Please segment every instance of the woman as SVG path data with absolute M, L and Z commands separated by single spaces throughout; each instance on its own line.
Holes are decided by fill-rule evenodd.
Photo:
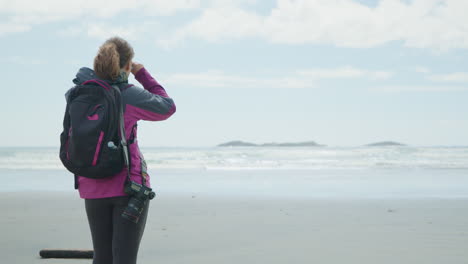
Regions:
M 120 88 L 123 100 L 125 132 L 129 147 L 130 155 L 130 177 L 132 181 L 150 187 L 150 180 L 144 158 L 139 149 L 137 139 L 137 120 L 160 121 L 169 118 L 176 110 L 174 102 L 167 94 L 164 89 L 148 72 L 143 65 L 132 61 L 134 54 L 133 48 L 123 39 L 116 36 L 107 40 L 100 48 L 94 60 L 94 71 L 88 68 L 81 68 L 73 81 L 76 84 L 81 84 L 88 80 L 98 78 Z M 111 177 L 100 179 L 93 179 L 77 176 L 77 185 L 81 198 L 85 198 L 85 207 L 91 231 L 94 251 L 93 264 L 131 264 L 136 262 L 139 245 L 145 226 L 149 202 L 147 202 L 136 224 L 126 219 L 121 216 L 129 201 L 129 196 L 123 191 L 127 175 L 126 168 L 123 171 Z M 131 72 L 142 86 L 143 89 L 128 84 L 128 77 Z

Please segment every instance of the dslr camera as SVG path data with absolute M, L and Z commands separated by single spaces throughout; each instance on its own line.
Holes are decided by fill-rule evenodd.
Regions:
M 130 199 L 127 206 L 123 212 L 122 217 L 134 223 L 138 223 L 141 214 L 147 202 L 155 197 L 155 192 L 153 192 L 151 188 L 137 183 L 132 181 L 131 181 L 125 185 L 124 192 L 130 196 Z

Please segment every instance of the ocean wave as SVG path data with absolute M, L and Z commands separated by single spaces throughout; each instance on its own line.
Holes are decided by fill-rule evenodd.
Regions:
M 306 169 L 310 170 L 343 169 L 468 169 L 468 148 L 450 147 L 426 147 L 422 148 L 414 147 L 372 148 L 367 147 L 351 148 L 335 148 L 330 147 L 326 148 L 182 148 L 156 148 L 142 149 L 150 169 L 164 168 L 173 169 L 237 170 L 280 169 Z M 0 169 L 64 170 L 64 168 L 58 157 L 58 150 L 49 148 L 11 148 L 7 149 L 0 149 Z

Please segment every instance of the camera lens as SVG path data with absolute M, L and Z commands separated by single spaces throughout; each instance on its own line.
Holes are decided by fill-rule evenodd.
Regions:
M 127 206 L 122 214 L 122 217 L 135 223 L 138 223 L 140 215 L 143 210 L 144 206 L 144 202 L 134 197 L 131 197 Z

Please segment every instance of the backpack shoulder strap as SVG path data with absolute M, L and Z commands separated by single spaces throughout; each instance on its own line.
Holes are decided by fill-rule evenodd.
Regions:
M 119 122 L 120 132 L 122 136 L 121 139 L 121 143 L 123 147 L 124 154 L 124 158 L 127 169 L 127 181 L 129 182 L 131 181 L 130 176 L 130 162 L 129 164 L 130 155 L 127 142 L 125 133 L 124 116 L 123 100 L 120 89 L 117 85 L 112 85 L 112 86 L 116 91 L 118 95 L 119 93 L 120 101 L 119 103 L 120 107 L 120 115 Z M 146 180 L 144 176 L 142 174 L 142 185 L 146 186 Z M 134 85 L 127 85 L 124 89 L 125 89 L 130 87 Z
M 130 159 L 127 141 L 125 131 L 124 116 L 123 101 L 119 87 L 115 85 L 112 85 L 112 88 L 115 89 L 116 93 L 117 93 L 119 98 L 119 102 L 117 102 L 119 106 L 119 127 L 121 138 L 121 144 L 123 149 L 124 155 L 124 161 L 127 168 L 127 181 L 129 182 L 131 181 L 130 176 L 130 164 L 129 159 Z

